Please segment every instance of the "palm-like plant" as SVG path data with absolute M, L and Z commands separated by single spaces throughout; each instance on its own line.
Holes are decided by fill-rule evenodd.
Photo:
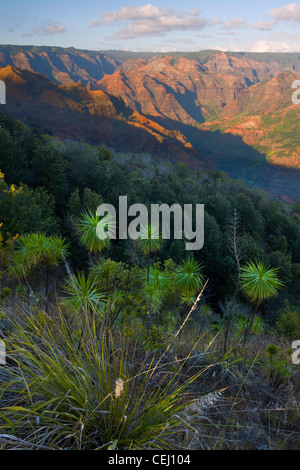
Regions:
M 175 273 L 175 284 L 178 290 L 181 295 L 181 303 L 189 308 L 193 305 L 197 294 L 199 290 L 203 285 L 203 280 L 204 278 L 202 273 L 203 269 L 202 265 L 198 262 L 191 258 L 188 258 L 178 267 Z M 182 312 L 182 316 L 185 314 Z
M 252 313 L 249 324 L 246 331 L 243 341 L 244 345 L 252 329 L 253 321 L 260 304 L 265 300 L 272 298 L 278 295 L 278 290 L 282 288 L 284 284 L 278 279 L 277 273 L 279 268 L 274 268 L 266 267 L 264 263 L 260 261 L 253 262 L 249 262 L 241 268 L 241 288 L 246 296 L 255 306 Z
M 166 271 L 165 270 L 161 270 L 156 266 L 151 266 L 149 270 L 149 275 L 148 282 L 153 285 L 160 289 L 161 291 L 165 291 L 169 288 L 170 284 L 170 277 Z
M 156 253 L 161 249 L 164 241 L 160 238 L 159 231 L 158 227 L 149 224 L 145 227 L 141 227 L 140 237 L 137 241 L 139 249 L 148 257 L 147 272 L 147 283 L 149 283 L 150 256 L 152 253 Z
M 89 251 L 94 253 L 95 262 L 97 262 L 99 252 L 100 252 L 109 245 L 110 240 L 109 236 L 114 228 L 113 222 L 111 218 L 108 214 L 104 216 L 100 219 L 97 214 L 95 214 L 89 210 L 85 213 L 82 216 L 78 223 L 81 241 L 83 244 Z M 102 238 L 102 235 L 106 232 L 107 236 L 106 238 Z
M 46 300 L 48 299 L 49 283 L 49 270 L 51 267 L 58 266 L 61 262 L 65 260 L 68 254 L 68 244 L 65 239 L 58 236 L 47 236 L 42 233 L 36 233 L 32 234 L 26 234 L 21 236 L 18 241 L 18 246 L 14 256 L 13 263 L 14 267 L 13 271 L 18 275 L 22 277 L 26 276 L 30 269 L 41 263 L 46 265 Z
M 152 283 L 147 283 L 144 287 L 141 294 L 142 299 L 144 300 L 149 308 L 150 312 L 150 314 L 153 312 L 157 312 L 158 310 L 161 306 L 163 298 L 162 293 L 158 286 Z
M 195 294 L 198 289 L 202 286 L 204 278 L 202 272 L 203 268 L 201 264 L 193 259 L 188 257 L 177 269 L 175 275 L 175 283 L 179 291 L 182 295 L 187 296 L 191 294 L 191 293 Z
M 120 275 L 124 266 L 121 262 L 117 262 L 110 259 L 103 260 L 91 267 L 90 272 L 96 281 L 98 286 L 102 289 L 112 290 L 114 286 L 116 280 Z
M 106 299 L 103 293 L 97 288 L 96 281 L 91 275 L 86 276 L 81 272 L 76 276 L 70 275 L 63 287 L 66 296 L 62 299 L 61 303 L 67 310 L 67 312 L 73 316 L 73 320 L 79 313 L 83 313 L 87 321 L 92 314 L 93 321 L 97 318 L 103 315 Z
M 181 296 L 181 300 L 180 302 L 181 304 L 186 306 L 190 308 L 191 307 L 193 306 L 196 300 L 196 297 L 193 292 L 189 292 L 184 295 Z
M 118 292 L 118 288 L 119 284 L 123 281 L 126 274 L 123 263 L 114 261 L 109 258 L 98 263 L 91 267 L 90 271 L 91 275 L 96 282 L 97 287 L 103 290 L 107 293 L 107 298 L 109 305 L 107 309 L 107 320 L 111 326 L 118 316 L 121 308 L 124 304 L 125 293 L 122 290 L 122 295 Z M 111 314 L 114 310 L 114 316 L 115 317 L 111 318 Z
M 148 273 L 145 279 L 145 283 L 142 289 L 141 294 L 142 299 L 145 301 L 150 310 L 150 313 L 155 312 L 157 313 L 163 302 L 165 294 L 170 286 L 170 278 L 168 274 L 165 270 L 160 270 L 158 266 L 151 266 Z
M 50 262 L 51 266 L 58 266 L 60 261 L 65 261 L 67 257 L 69 245 L 67 244 L 66 240 L 58 236 L 53 236 L 52 238 L 51 236 L 50 257 Z

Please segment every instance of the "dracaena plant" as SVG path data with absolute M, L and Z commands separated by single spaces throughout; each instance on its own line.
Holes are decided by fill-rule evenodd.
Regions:
M 253 262 L 249 262 L 241 268 L 241 290 L 254 306 L 254 307 L 243 341 L 243 345 L 247 340 L 252 328 L 253 321 L 257 311 L 261 303 L 278 295 L 278 291 L 283 288 L 283 284 L 278 277 L 278 272 L 279 268 L 273 268 L 267 267 L 262 261 L 255 261 Z
M 110 244 L 110 236 L 113 232 L 114 228 L 114 222 L 109 214 L 106 215 L 101 218 L 95 213 L 89 210 L 82 215 L 78 223 L 78 227 L 81 241 L 84 246 L 91 252 L 93 252 L 94 256 L 95 262 L 97 262 L 99 253 Z M 106 231 L 107 237 L 103 239 L 100 235 L 105 233 Z
M 41 263 L 46 266 L 46 305 L 47 305 L 49 286 L 49 271 L 51 267 L 57 266 L 62 262 L 66 260 L 68 253 L 69 245 L 65 239 L 58 236 L 47 236 L 43 233 L 35 233 L 23 235 L 19 238 L 17 248 L 14 254 L 12 271 L 19 277 L 26 277 L 26 276 L 32 268 Z
M 150 262 L 150 258 L 151 254 L 158 252 L 162 247 L 163 241 L 160 237 L 159 233 L 159 229 L 155 226 L 149 224 L 145 227 L 141 228 L 140 238 L 137 241 L 139 249 L 143 252 L 143 254 L 147 255 L 147 283 L 149 283 Z

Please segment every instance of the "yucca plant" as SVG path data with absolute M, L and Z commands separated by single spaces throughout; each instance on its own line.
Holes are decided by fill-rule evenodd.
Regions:
M 155 286 L 163 292 L 167 290 L 170 286 L 171 280 L 170 275 L 164 270 L 159 269 L 157 266 L 151 266 L 149 270 L 149 277 L 148 282 L 153 285 Z
M 149 272 L 145 275 L 144 280 L 144 284 L 141 290 L 141 296 L 142 300 L 146 303 L 147 308 L 149 308 L 151 314 L 154 312 L 158 314 L 159 310 L 160 310 L 163 303 L 164 298 L 170 287 L 171 279 L 169 274 L 164 270 L 158 269 L 160 268 L 156 265 L 150 267 Z
M 64 238 L 57 236 L 47 236 L 43 233 L 23 234 L 18 240 L 16 250 L 13 257 L 12 272 L 19 277 L 26 277 L 31 269 L 40 263 L 46 265 L 46 291 L 45 295 L 47 303 L 49 290 L 49 271 L 51 267 L 58 266 L 61 262 L 65 261 L 68 254 L 69 245 Z
M 175 283 L 179 291 L 184 295 L 193 293 L 195 294 L 203 284 L 203 278 L 204 280 L 203 272 L 203 268 L 201 264 L 192 258 L 188 258 L 177 268 L 175 276 Z
M 158 286 L 152 283 L 147 283 L 143 288 L 141 292 L 141 299 L 146 303 L 146 307 L 149 309 L 150 315 L 154 312 L 158 312 L 162 304 L 163 298 L 162 293 Z
M 202 272 L 203 268 L 201 264 L 192 258 L 188 258 L 178 267 L 175 273 L 175 285 L 179 292 L 181 297 L 181 303 L 186 306 L 189 310 L 194 303 L 197 295 L 203 284 L 204 277 Z M 182 312 L 181 316 L 184 317 L 184 312 Z
M 7 357 L 10 365 L 2 367 L 0 394 L 0 437 L 3 445 L 8 446 L 13 441 L 16 448 L 49 449 L 108 449 L 113 447 L 119 449 L 167 448 L 171 446 L 169 436 L 177 430 L 182 428 L 181 411 L 190 404 L 187 389 L 199 374 L 178 385 L 176 383 L 180 372 L 185 362 L 183 361 L 177 373 L 162 370 L 162 365 L 155 363 L 155 357 L 150 357 L 137 367 L 135 352 L 126 348 L 126 342 L 121 342 L 119 347 L 105 331 L 101 337 L 93 330 L 79 350 L 77 337 L 69 327 L 64 316 L 60 313 L 58 321 L 42 326 L 33 315 L 24 316 L 24 321 L 14 320 L 14 328 L 6 343 Z
M 91 252 L 93 252 L 95 261 L 96 263 L 98 261 L 98 257 L 100 252 L 109 245 L 110 241 L 109 235 L 111 235 L 115 227 L 112 219 L 109 214 L 106 215 L 101 218 L 95 213 L 89 210 L 81 216 L 81 218 L 78 223 L 78 227 L 82 244 Z M 101 238 L 100 235 L 104 233 L 105 231 L 107 234 L 107 238 Z
M 83 314 L 83 317 L 89 326 L 91 320 L 93 323 L 104 315 L 104 310 L 106 301 L 106 297 L 99 289 L 96 284 L 96 281 L 90 273 L 87 277 L 83 272 L 79 272 L 77 276 L 71 275 L 67 278 L 66 282 L 63 286 L 63 290 L 66 296 L 61 299 L 61 304 L 74 319 L 79 315 Z
M 159 251 L 162 247 L 163 241 L 160 237 L 159 231 L 158 227 L 149 224 L 145 227 L 141 227 L 140 237 L 137 241 L 138 247 L 143 253 L 143 254 L 147 255 L 147 282 L 149 283 L 150 258 L 150 255 Z
M 239 315 L 235 315 L 233 323 L 234 327 L 234 331 L 237 336 L 240 337 L 246 333 L 249 322 L 248 318 L 243 314 Z M 258 335 L 258 334 L 262 334 L 265 329 L 265 323 L 262 318 L 258 315 L 255 315 L 252 323 L 251 330 L 251 334 Z
M 266 267 L 264 263 L 260 261 L 253 262 L 249 262 L 241 268 L 241 289 L 246 296 L 255 307 L 253 310 L 244 338 L 243 343 L 244 345 L 251 331 L 254 318 L 260 305 L 263 301 L 274 297 L 278 295 L 278 290 L 283 288 L 283 283 L 278 279 L 277 273 L 279 268 L 274 268 Z

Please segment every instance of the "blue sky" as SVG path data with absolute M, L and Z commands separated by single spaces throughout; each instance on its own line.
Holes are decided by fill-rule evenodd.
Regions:
M 9 0 L 0 6 L 0 44 L 71 46 L 81 49 L 99 50 L 118 49 L 137 51 L 167 52 L 172 51 L 196 51 L 206 49 L 216 49 L 236 51 L 281 52 L 300 52 L 300 4 L 282 1 L 256 0 L 244 2 L 233 0 L 219 1 L 215 0 L 203 1 L 190 0 L 142 1 L 130 0 L 126 1 L 66 0 L 39 1 L 35 0 Z

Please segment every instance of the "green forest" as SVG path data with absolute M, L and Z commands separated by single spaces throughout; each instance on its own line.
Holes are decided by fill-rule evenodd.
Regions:
M 300 387 L 298 366 L 292 362 L 292 343 L 300 339 L 300 206 L 275 201 L 262 191 L 251 189 L 218 170 L 194 170 L 184 163 L 158 162 L 152 155 L 123 153 L 81 141 L 61 140 L 41 129 L 30 127 L 0 111 L 0 338 L 6 347 L 6 365 L 0 366 L 0 445 L 4 449 L 189 449 L 296 449 L 300 443 L 299 395 Z M 96 213 L 99 204 L 108 203 L 118 207 L 120 194 L 128 196 L 128 204 L 141 203 L 150 208 L 151 204 L 204 204 L 204 247 L 197 251 L 185 251 L 185 240 L 151 238 L 157 227 L 142 227 L 150 236 L 134 240 L 100 240 L 96 232 L 100 220 Z

